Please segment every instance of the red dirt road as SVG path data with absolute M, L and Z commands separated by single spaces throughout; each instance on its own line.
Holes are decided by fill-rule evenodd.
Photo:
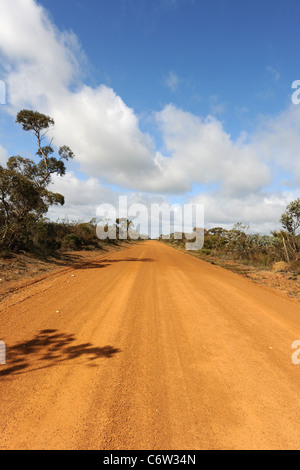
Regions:
M 292 364 L 292 343 L 300 337 L 300 304 L 295 301 L 223 269 L 206 263 L 154 241 L 149 241 L 109 255 L 77 269 L 55 274 L 6 298 L 1 302 L 0 321 L 0 338 L 7 344 L 7 366 L 0 366 L 0 449 L 185 449 L 221 449 L 300 448 L 300 367 Z

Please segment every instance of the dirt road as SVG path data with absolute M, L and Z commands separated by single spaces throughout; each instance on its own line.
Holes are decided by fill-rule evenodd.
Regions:
M 7 449 L 219 449 L 300 448 L 300 366 L 292 365 L 292 342 L 300 338 L 300 307 L 299 303 L 223 269 L 206 263 L 154 241 L 149 241 L 107 256 L 77 269 L 53 275 L 8 297 L 1 302 L 0 337 L 7 345 L 7 366 L 0 366 L 0 449 Z

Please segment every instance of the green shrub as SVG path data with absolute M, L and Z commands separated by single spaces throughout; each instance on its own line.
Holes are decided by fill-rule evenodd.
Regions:
M 83 242 L 82 238 L 77 235 L 73 233 L 70 233 L 63 238 L 62 243 L 62 248 L 75 249 L 79 249 L 83 246 L 84 242 Z

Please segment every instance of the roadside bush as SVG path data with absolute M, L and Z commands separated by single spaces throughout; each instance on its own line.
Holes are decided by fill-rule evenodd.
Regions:
M 54 223 L 42 220 L 35 224 L 32 228 L 32 246 L 45 252 L 51 252 L 59 250 L 61 247 L 61 241 L 59 241 L 59 234 L 58 225 Z
M 201 254 L 208 255 L 212 254 L 211 253 L 211 250 L 210 249 L 202 248 L 201 250 Z
M 73 250 L 76 249 L 80 249 L 83 245 L 84 243 L 81 237 L 80 237 L 74 233 L 70 233 L 63 238 L 62 243 L 62 248 L 65 249 L 69 249 Z
M 278 262 L 277 262 L 272 266 L 272 270 L 275 272 L 287 272 L 289 270 L 290 266 L 289 264 L 282 261 Z
M 291 259 L 291 253 L 292 253 L 287 234 L 278 233 L 274 232 L 269 235 L 252 234 L 248 233 L 249 227 L 237 222 L 231 230 L 227 230 L 221 227 L 216 227 L 208 230 L 204 229 L 204 245 L 198 254 L 206 256 L 211 255 L 226 260 L 233 260 L 249 266 L 251 265 L 263 268 L 271 268 L 275 262 L 287 261 L 287 249 Z M 184 235 L 181 240 L 175 240 L 171 233 L 169 242 L 173 244 L 178 244 L 184 248 L 185 243 Z M 287 239 L 285 247 L 284 240 Z

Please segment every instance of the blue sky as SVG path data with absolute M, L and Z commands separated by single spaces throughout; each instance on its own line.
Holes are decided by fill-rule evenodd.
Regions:
M 32 140 L 13 124 L 14 111 L 23 106 L 35 108 L 54 116 L 57 124 L 57 145 L 64 139 L 80 157 L 69 167 L 66 207 L 52 210 L 52 217 L 65 215 L 83 217 L 91 214 L 104 195 L 112 200 L 121 192 L 130 194 L 130 198 L 147 201 L 158 200 L 203 202 L 206 207 L 207 225 L 229 225 L 243 219 L 257 230 L 265 232 L 278 226 L 278 219 L 287 202 L 298 195 L 300 183 L 299 148 L 299 108 L 291 103 L 292 82 L 300 78 L 298 51 L 300 3 L 295 0 L 270 0 L 246 2 L 235 0 L 81 0 L 13 0 L 0 3 L 0 76 L 8 85 L 7 105 L 0 107 L 0 144 L 3 155 L 33 152 Z M 81 180 L 94 187 L 80 204 L 74 195 Z M 58 188 L 63 190 L 61 181 L 54 181 Z
M 94 85 L 102 83 L 112 87 L 130 107 L 143 116 L 153 110 L 158 110 L 170 102 L 192 113 L 203 115 L 214 112 L 222 116 L 227 131 L 235 135 L 245 128 L 255 127 L 257 114 L 279 112 L 287 103 L 291 94 L 291 83 L 298 76 L 299 66 L 297 47 L 299 35 L 300 2 L 271 0 L 244 2 L 237 0 L 212 0 L 208 1 L 186 0 L 120 0 L 102 1 L 42 0 L 41 4 L 49 10 L 56 25 L 62 30 L 72 30 L 76 33 L 85 52 L 89 63 L 85 70 L 87 83 Z M 170 78 L 169 87 L 165 86 Z

